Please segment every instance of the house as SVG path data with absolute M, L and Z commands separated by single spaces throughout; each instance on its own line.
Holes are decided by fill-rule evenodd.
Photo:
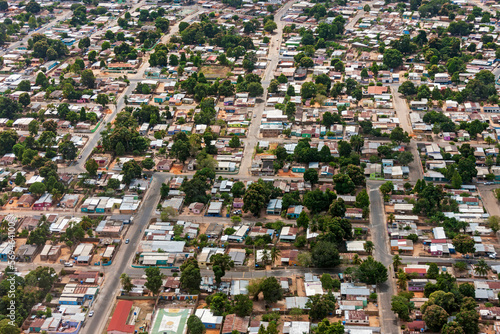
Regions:
M 24 194 L 18 199 L 17 204 L 18 207 L 26 208 L 30 208 L 33 204 L 35 202 L 35 198 L 30 194 Z
M 309 333 L 310 331 L 310 322 L 304 321 L 293 321 L 289 322 L 284 322 L 283 327 L 283 333 L 294 334 L 298 334 Z
M 294 266 L 298 265 L 298 257 L 299 251 L 297 250 L 290 250 L 286 249 L 281 252 L 281 264 L 284 265 Z
M 391 242 L 391 250 L 394 251 L 398 251 L 401 253 L 408 253 L 412 254 L 414 249 L 412 240 L 402 239 L 396 240 L 392 239 Z
M 129 316 L 133 305 L 133 301 L 123 300 L 118 301 L 118 302 L 114 312 L 107 329 L 107 333 L 112 334 L 126 334 L 135 332 L 135 325 L 127 325 Z
M 421 277 L 424 277 L 427 273 L 427 269 L 428 271 L 429 267 L 428 265 L 424 265 L 412 264 L 404 268 L 404 272 L 407 274 L 411 274 L 414 273 Z
M 271 199 L 267 207 L 266 214 L 271 215 L 280 215 L 282 210 L 282 200 L 280 199 Z
M 222 210 L 223 202 L 217 202 L 211 201 L 213 202 L 210 202 L 209 206 L 205 214 L 205 216 L 214 217 L 221 217 L 222 215 Z
M 200 202 L 194 202 L 189 205 L 189 211 L 194 214 L 198 214 L 202 213 L 203 210 L 205 206 L 205 204 Z
M 61 246 L 59 245 L 45 245 L 40 254 L 40 260 L 43 261 L 56 261 L 59 257 L 61 254 Z
M 205 328 L 210 329 L 216 329 L 221 327 L 223 321 L 223 317 L 221 316 L 216 316 L 208 309 L 197 309 L 195 313 L 195 314 L 201 321 L 205 327 Z
M 294 242 L 298 233 L 298 228 L 286 226 L 282 228 L 279 239 L 281 240 L 279 241 L 290 242 Z
M 50 207 L 52 204 L 53 198 L 52 194 L 48 193 L 43 194 L 38 200 L 34 202 L 32 210 L 43 210 L 46 208 Z
M 170 159 L 163 159 L 165 160 L 161 160 L 156 166 L 156 169 L 160 171 L 162 171 L 169 172 L 174 162 L 174 160 Z
M 423 292 L 425 287 L 427 283 L 434 283 L 435 285 L 435 280 L 427 279 L 411 279 L 408 283 L 408 289 L 409 291 L 418 292 Z
M 411 101 L 410 103 L 410 107 L 412 110 L 419 111 L 424 111 L 428 109 L 427 103 L 428 105 L 428 100 L 424 98 L 419 101 Z
M 369 325 L 369 317 L 364 311 L 360 310 L 346 310 L 345 313 L 345 323 L 348 325 Z
M 414 333 L 417 332 L 422 332 L 426 331 L 427 328 L 425 322 L 421 320 L 417 320 L 410 322 L 406 323 L 406 327 L 411 331 Z
M 304 208 L 302 205 L 296 205 L 294 206 L 290 206 L 287 211 L 287 217 L 291 218 L 292 219 L 297 219 Z
M 225 250 L 224 248 L 210 247 L 204 247 L 201 252 L 198 256 L 198 262 L 200 266 L 206 266 L 211 264 L 211 257 L 216 254 L 224 254 Z
M 16 260 L 16 261 L 25 262 L 31 262 L 37 254 L 38 246 L 34 245 L 31 245 L 25 244 L 20 246 L 19 247 L 15 252 Z
M 228 253 L 235 266 L 239 266 L 244 265 L 245 260 L 246 258 L 246 254 L 244 249 L 231 249 Z
M 13 153 L 6 153 L 0 160 L 0 165 L 4 166 L 13 164 L 13 163 L 15 159 L 15 154 Z
M 250 317 L 239 317 L 234 314 L 231 314 L 226 316 L 221 333 L 224 334 L 234 334 L 234 332 L 240 333 L 242 334 L 246 334 L 248 330 L 248 326 L 250 321 Z
M 450 78 L 449 74 L 445 73 L 436 73 L 435 76 L 434 82 L 437 83 L 443 84 L 447 84 L 451 82 L 451 78 Z

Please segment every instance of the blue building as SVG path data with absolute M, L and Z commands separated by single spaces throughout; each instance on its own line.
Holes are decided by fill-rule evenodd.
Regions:
M 9 254 L 13 251 L 14 244 L 10 244 L 9 242 L 5 241 L 0 246 L 0 261 L 7 261 L 8 259 Z
M 197 309 L 195 314 L 201 321 L 205 327 L 205 328 L 210 329 L 216 329 L 220 328 L 222 324 L 223 318 L 222 316 L 216 316 L 209 310 L 211 309 Z

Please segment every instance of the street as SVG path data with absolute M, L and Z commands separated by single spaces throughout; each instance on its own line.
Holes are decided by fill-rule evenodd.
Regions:
M 258 99 L 256 104 L 252 111 L 256 117 L 252 119 L 248 130 L 246 139 L 243 140 L 245 147 L 245 153 L 240 165 L 239 175 L 244 176 L 248 176 L 253 156 L 253 151 L 257 144 L 259 139 L 260 126 L 262 119 L 262 115 L 265 108 L 265 99 L 263 98 Z M 281 17 L 294 2 L 289 1 L 275 13 L 275 18 L 277 18 L 277 28 L 270 38 L 270 42 L 268 58 L 271 59 L 266 68 L 263 76 L 262 83 L 264 90 L 263 97 L 267 97 L 267 90 L 276 68 L 279 61 L 279 51 L 282 40 L 282 33 L 285 22 L 281 21 Z
M 384 203 L 379 188 L 379 184 L 368 181 L 367 186 L 369 191 L 370 205 L 370 220 L 371 222 L 370 229 L 372 236 L 372 240 L 375 245 L 374 252 L 374 258 L 385 265 L 388 269 L 388 278 L 387 282 L 378 285 L 379 314 L 381 329 L 381 333 L 399 333 L 398 319 L 391 309 L 391 297 L 397 293 L 395 280 L 393 276 L 392 257 L 389 248 L 389 243 L 387 229 L 385 219 Z

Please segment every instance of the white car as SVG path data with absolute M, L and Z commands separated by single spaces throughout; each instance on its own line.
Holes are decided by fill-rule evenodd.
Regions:
M 91 317 L 94 315 L 94 311 L 93 310 L 89 312 L 88 316 Z
M 67 262 L 63 264 L 65 265 L 63 266 L 68 267 L 73 267 L 73 263 L 71 262 Z

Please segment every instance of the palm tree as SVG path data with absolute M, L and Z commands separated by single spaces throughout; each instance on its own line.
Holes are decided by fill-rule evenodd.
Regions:
M 394 255 L 393 258 L 393 264 L 394 270 L 398 270 L 398 268 L 401 264 L 402 265 L 401 257 L 398 255 Z
M 405 290 L 406 288 L 407 281 L 408 279 L 406 273 L 405 274 L 401 268 L 398 272 L 398 276 L 397 283 L 400 288 L 400 289 Z
M 364 248 L 367 253 L 371 254 L 373 252 L 374 248 L 374 243 L 371 241 L 366 241 L 364 245 Z
M 120 277 L 120 281 L 122 285 L 123 290 L 127 292 L 128 293 L 133 289 L 134 285 L 134 283 L 133 285 L 130 278 L 126 273 L 122 273 Z
M 395 216 L 393 213 L 391 213 L 388 215 L 388 219 L 389 223 L 393 224 L 392 223 L 394 222 Z
M 486 262 L 482 259 L 478 261 L 479 262 L 475 265 L 474 266 L 474 272 L 479 276 L 486 276 L 490 268 L 489 267 Z
M 281 253 L 280 250 L 275 247 L 274 246 L 271 250 L 270 256 L 271 258 L 272 263 L 275 263 L 276 261 L 279 257 Z
M 358 254 L 354 254 L 353 260 L 353 264 L 356 265 L 360 265 L 362 261 L 361 260 Z
M 267 263 L 269 260 L 270 259 L 269 252 L 267 249 L 263 249 L 262 251 L 262 255 L 261 259 L 263 263 L 263 264 L 267 264 Z

